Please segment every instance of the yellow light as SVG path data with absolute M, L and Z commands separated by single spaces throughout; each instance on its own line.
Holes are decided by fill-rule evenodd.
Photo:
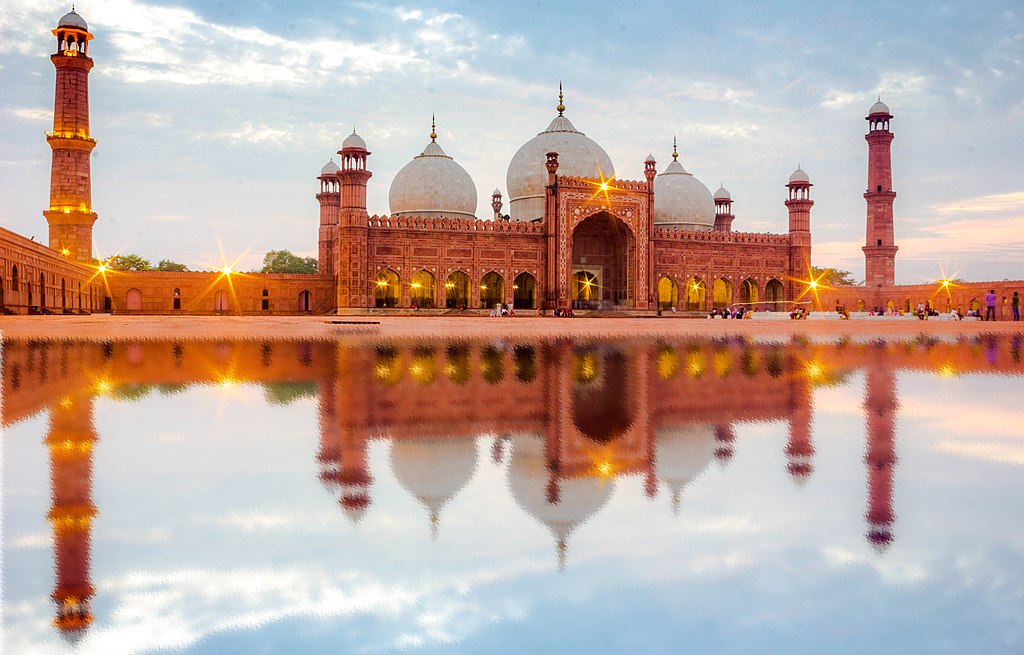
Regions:
M 950 283 L 950 280 L 946 279 L 941 280 L 942 287 L 949 287 Z
M 67 248 L 62 248 L 61 250 L 61 254 L 64 256 L 68 256 L 70 252 Z
M 608 185 L 606 182 L 602 182 L 600 185 L 600 190 L 603 191 L 607 191 L 608 189 Z
M 421 288 L 422 285 L 419 283 L 412 283 L 411 286 L 413 288 Z
M 446 289 L 450 289 L 454 288 L 455 284 L 453 283 L 445 283 L 445 287 Z
M 607 460 L 603 460 L 598 464 L 596 468 L 598 473 L 603 477 L 607 477 L 611 476 L 614 471 L 612 463 Z
M 481 285 L 480 288 L 482 290 L 486 290 L 487 288 L 487 286 L 485 285 Z
M 221 272 L 225 275 L 231 275 L 233 271 L 231 265 L 225 265 L 221 270 Z
M 941 377 L 946 378 L 951 378 L 955 376 L 956 372 L 952 365 L 948 364 L 945 364 L 939 368 L 938 372 Z
M 102 274 L 102 273 L 106 273 L 107 267 L 106 263 L 101 263 L 98 267 L 98 272 Z
M 824 372 L 823 368 L 816 363 L 809 363 L 805 368 L 805 372 L 808 377 L 812 379 L 819 379 L 823 376 Z
M 376 284 L 380 287 L 384 287 L 387 286 L 387 282 L 384 280 L 377 280 Z
M 811 289 L 815 289 L 819 286 L 817 280 L 811 280 L 808 284 L 809 288 Z
M 103 378 L 97 380 L 95 387 L 97 393 L 101 395 L 106 395 L 110 393 L 112 387 L 109 381 Z

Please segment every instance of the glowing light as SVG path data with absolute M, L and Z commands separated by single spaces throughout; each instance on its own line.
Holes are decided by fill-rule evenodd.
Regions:
M 229 265 L 225 265 L 221 270 L 222 274 L 227 276 L 232 274 L 233 272 L 232 267 L 229 263 Z
M 481 285 L 480 288 L 482 290 L 486 290 L 487 288 L 487 286 L 485 285 Z
M 818 288 L 818 281 L 813 279 L 809 281 L 808 286 L 810 289 L 814 290 Z
M 383 287 L 387 286 L 387 281 L 383 280 L 377 280 L 376 283 L 378 287 Z
M 805 373 L 808 378 L 815 380 L 822 378 L 824 374 L 824 370 L 819 364 L 815 363 L 809 363 L 805 368 Z
M 602 477 L 611 477 L 614 473 L 614 466 L 609 460 L 603 460 L 596 465 L 596 470 L 598 474 Z
M 96 393 L 100 395 L 107 395 L 112 391 L 112 386 L 108 380 L 104 378 L 102 378 L 96 381 L 95 387 Z
M 97 269 L 99 273 L 103 274 L 107 271 L 107 267 L 106 263 L 101 263 L 98 267 Z
M 61 250 L 61 254 L 66 257 L 66 255 L 67 257 L 70 253 L 69 249 L 65 248 L 62 248 Z
M 939 368 L 938 373 L 941 377 L 946 378 L 950 378 L 955 377 L 956 371 L 951 364 L 944 364 Z
M 415 289 L 421 288 L 422 285 L 420 283 L 416 282 L 415 282 L 411 284 L 412 289 L 413 288 L 417 288 Z
M 448 282 L 444 285 L 446 289 L 451 289 L 455 287 L 455 284 L 450 282 Z
M 608 186 L 607 182 L 602 181 L 599 187 L 602 192 L 607 192 L 608 188 Z

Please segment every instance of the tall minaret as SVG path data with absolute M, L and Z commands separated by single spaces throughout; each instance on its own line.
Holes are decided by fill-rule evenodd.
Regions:
M 93 424 L 93 408 L 91 398 L 85 396 L 69 397 L 60 400 L 51 410 L 49 429 L 45 442 L 49 449 L 51 466 L 52 505 L 48 515 L 53 531 L 56 582 L 51 596 L 56 605 L 55 625 L 68 640 L 75 641 L 94 620 L 89 601 L 94 593 L 90 573 L 91 529 L 97 510 L 92 501 L 93 448 L 97 438 Z
M 334 249 L 336 243 L 340 208 L 340 185 L 337 175 L 340 169 L 332 160 L 323 166 L 319 177 L 320 191 L 316 197 L 320 205 L 320 215 L 318 261 L 318 273 L 331 275 L 335 274 Z
M 810 198 L 810 189 L 812 185 L 806 172 L 802 170 L 798 163 L 798 168 L 791 174 L 787 187 L 789 191 L 789 198 L 785 203 L 789 211 L 789 225 L 790 253 L 789 270 L 790 278 L 788 291 L 791 299 L 797 296 L 796 281 L 804 279 L 808 275 L 811 259 L 810 211 L 814 203 Z
M 892 189 L 891 144 L 894 137 L 889 130 L 889 122 L 892 118 L 888 107 L 879 100 L 870 109 L 866 119 L 869 123 L 869 132 L 865 137 L 869 148 L 868 171 L 868 188 L 864 195 L 867 205 L 866 245 L 862 248 L 865 254 L 865 284 L 869 287 L 894 286 L 894 260 L 898 248 L 894 243 L 893 214 L 893 203 L 896 196 Z
M 53 131 L 46 135 L 52 151 L 51 180 L 49 208 L 43 213 L 49 225 L 49 247 L 77 261 L 89 261 L 92 257 L 92 227 L 98 216 L 92 211 L 91 188 L 90 155 L 97 142 L 90 136 L 88 97 L 88 75 L 94 64 L 88 53 L 89 42 L 94 36 L 88 32 L 86 21 L 72 9 L 60 19 L 57 28 L 52 31 L 57 38 L 57 52 L 50 57 L 56 69 L 56 82 Z
M 371 154 L 367 149 L 366 142 L 354 131 L 343 141 L 342 148 L 338 153 L 341 157 L 341 170 L 336 174 L 340 183 L 340 207 L 338 219 L 338 234 L 335 273 L 337 277 L 337 307 L 369 307 L 372 302 L 372 293 L 369 287 L 368 219 L 366 193 L 367 183 L 372 174 L 367 168 L 367 157 Z
M 893 506 L 894 476 L 897 462 L 896 441 L 896 414 L 898 407 L 895 372 L 886 360 L 886 353 L 883 347 L 876 346 L 875 356 L 866 369 L 864 409 L 867 421 L 867 444 L 865 460 L 867 467 L 868 505 L 865 517 L 867 524 L 866 538 L 871 546 L 880 552 L 886 551 L 894 540 L 893 531 L 896 518 Z

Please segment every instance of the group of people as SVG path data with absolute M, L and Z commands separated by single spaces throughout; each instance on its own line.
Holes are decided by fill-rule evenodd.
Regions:
M 726 319 L 732 318 L 736 319 L 751 318 L 750 311 L 744 307 L 741 306 L 731 309 L 727 307 L 719 309 L 720 308 L 713 308 L 709 314 L 709 318 L 713 319 L 719 317 Z
M 997 296 L 994 289 L 990 289 L 989 293 L 986 296 L 986 312 L 984 317 L 984 321 L 997 320 L 996 315 Z M 1020 321 L 1020 296 L 1018 291 L 1014 291 L 1010 302 L 1013 321 Z

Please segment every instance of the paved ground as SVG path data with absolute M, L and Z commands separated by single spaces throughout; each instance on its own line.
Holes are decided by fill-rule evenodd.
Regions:
M 902 318 L 882 318 L 854 321 L 826 320 L 713 320 L 662 318 L 574 318 L 570 319 L 527 317 L 501 318 L 473 316 L 457 317 L 360 316 L 221 317 L 100 316 L 5 316 L 0 319 L 0 330 L 5 338 L 139 339 L 196 338 L 332 338 L 340 336 L 370 337 L 374 339 L 459 338 L 515 337 L 526 339 L 566 336 L 577 338 L 606 338 L 741 335 L 757 338 L 787 338 L 794 335 L 805 335 L 813 339 L 833 339 L 845 335 L 860 339 L 878 337 L 910 338 L 922 334 L 947 337 L 985 333 L 1024 333 L 1024 322 L 924 321 Z

